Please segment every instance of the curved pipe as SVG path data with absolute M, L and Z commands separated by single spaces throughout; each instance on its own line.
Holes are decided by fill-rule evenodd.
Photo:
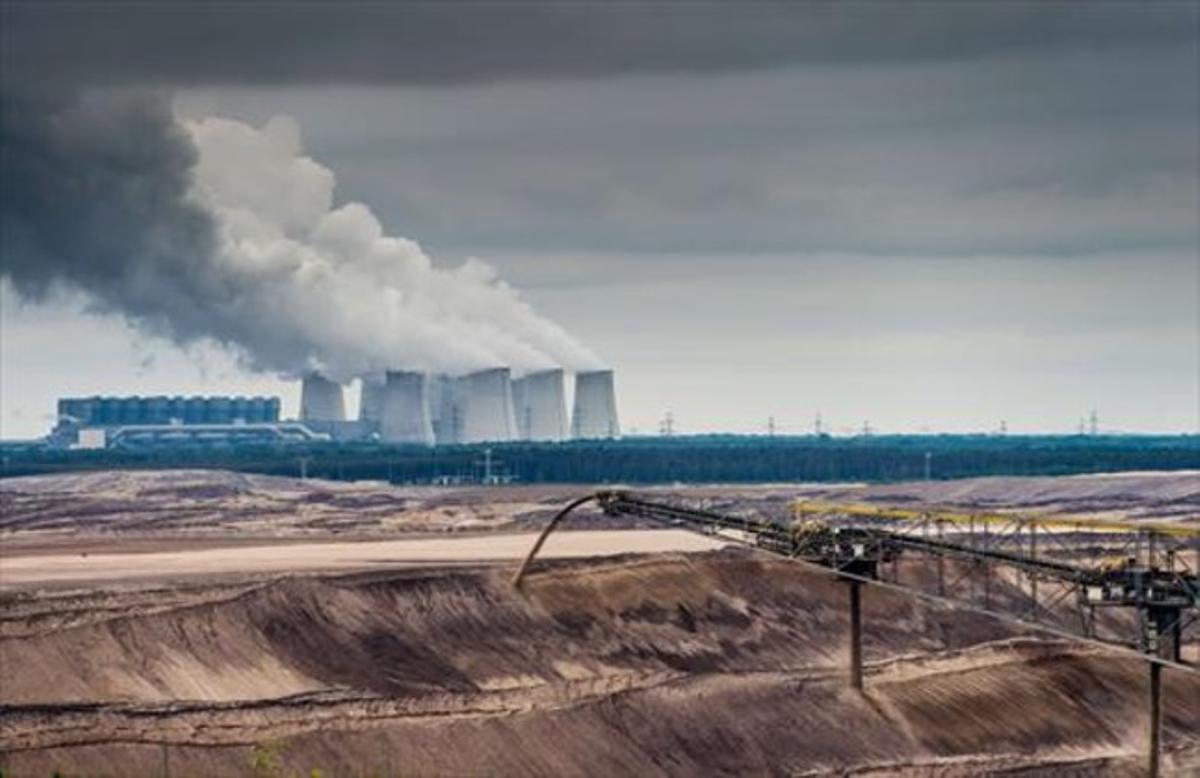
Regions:
M 534 558 L 545 542 L 550 534 L 563 519 L 571 512 L 580 506 L 598 498 L 599 494 L 592 494 L 573 500 L 554 516 L 538 537 L 513 579 L 512 584 L 515 588 L 519 589 L 523 579 Z

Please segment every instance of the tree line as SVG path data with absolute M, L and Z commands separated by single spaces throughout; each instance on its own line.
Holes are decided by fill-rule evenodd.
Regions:
M 0 451 L 0 476 L 107 469 L 216 468 L 266 474 L 352 480 L 384 480 L 396 483 L 471 483 L 489 478 L 496 482 L 631 484 L 686 482 L 861 481 L 877 482 L 1001 475 L 1057 475 L 1134 470 L 1200 469 L 1200 436 L 1012 436 L 950 435 L 876 436 L 855 438 L 712 435 L 550 443 L 521 442 L 431 447 L 328 443 L 304 446 L 220 448 L 163 448 L 129 451 L 70 451 L 34 449 Z

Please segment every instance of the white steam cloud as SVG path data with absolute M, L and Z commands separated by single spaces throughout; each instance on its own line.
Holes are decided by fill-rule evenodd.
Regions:
M 596 356 L 556 324 L 539 315 L 486 264 L 474 258 L 453 269 L 437 269 L 415 241 L 386 235 L 370 208 L 356 201 L 334 208 L 334 173 L 303 154 L 299 128 L 292 118 L 277 115 L 260 128 L 228 119 L 210 118 L 184 123 L 198 151 L 191 197 L 214 217 L 217 241 L 214 260 L 231 280 L 235 295 L 211 313 L 219 339 L 236 342 L 256 368 L 285 373 L 316 370 L 338 381 L 391 367 L 454 372 L 506 365 L 523 372 L 560 366 L 579 371 L 600 365 Z
M 96 310 L 121 315 L 141 329 L 185 345 L 208 339 L 231 349 L 251 368 L 292 377 L 315 370 L 338 382 L 390 368 L 457 373 L 504 365 L 519 373 L 558 366 L 577 371 L 597 367 L 599 359 L 560 327 L 537 313 L 485 263 L 472 259 L 453 269 L 437 268 L 413 240 L 388 236 L 367 206 L 353 202 L 335 208 L 333 173 L 302 153 L 299 128 L 292 119 L 278 116 L 259 128 L 228 119 L 176 120 L 162 95 L 6 95 L 0 126 L 0 272 L 22 296 L 40 301 L 61 287 L 85 292 Z

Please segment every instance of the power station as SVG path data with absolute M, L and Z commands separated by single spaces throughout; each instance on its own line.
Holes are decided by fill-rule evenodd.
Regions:
M 52 446 L 68 448 L 128 448 L 161 445 L 201 444 L 206 445 L 269 444 L 296 442 L 313 442 L 329 438 L 298 422 L 280 421 L 280 400 L 276 397 L 204 397 L 132 396 L 126 397 L 95 396 L 83 398 L 63 398 L 58 401 L 57 423 L 47 439 Z
M 429 446 L 516 441 L 560 442 L 570 439 L 608 439 L 620 437 L 613 373 L 610 369 L 575 373 L 573 412 L 567 417 L 567 372 L 557 368 L 513 376 L 510 368 L 492 368 L 459 375 L 434 374 L 398 369 L 360 376 L 358 418 L 347 418 L 344 386 L 314 371 L 302 376 L 299 420 L 281 420 L 278 397 L 109 397 L 63 398 L 58 401 L 58 421 L 48 440 L 55 446 L 81 448 L 137 447 L 179 444 L 225 445 L 333 441 Z
M 514 378 L 509 368 L 492 368 L 456 376 L 400 370 L 360 377 L 359 416 L 354 420 L 345 419 L 344 387 L 316 373 L 303 377 L 299 421 L 337 440 L 377 439 L 384 443 L 438 445 L 524 440 L 554 442 L 570 439 L 603 439 L 620 437 L 613 370 L 582 371 L 575 376 L 574 414 L 569 422 L 566 407 L 566 372 L 560 368 L 534 372 Z
M 564 375 L 561 368 L 529 374 L 512 382 L 513 401 L 518 435 L 526 440 L 557 442 L 566 439 L 568 431 Z

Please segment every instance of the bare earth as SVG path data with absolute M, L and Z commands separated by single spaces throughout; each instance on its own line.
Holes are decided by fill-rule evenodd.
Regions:
M 470 532 L 521 529 L 539 525 L 570 499 L 593 490 L 587 485 L 538 485 L 485 488 L 396 487 L 374 482 L 350 483 L 285 478 L 202 470 L 107 472 L 0 479 L 0 539 L 5 545 L 51 542 L 60 537 L 98 541 L 119 537 L 122 542 L 160 538 L 201 542 L 236 538 L 390 537 L 396 534 Z M 1137 520 L 1200 522 L 1200 471 L 1061 477 L 986 478 L 870 486 L 825 484 L 729 485 L 675 489 L 660 487 L 645 490 L 663 495 L 681 490 L 688 498 L 708 500 L 721 509 L 773 515 L 786 514 L 788 502 L 798 497 L 928 505 L 1025 512 L 1052 512 Z M 614 522 L 586 509 L 572 519 L 572 526 L 612 528 Z
M 592 512 L 573 520 L 577 530 L 554 535 L 521 592 L 508 581 L 536 528 L 583 487 L 430 489 L 298 481 L 202 471 L 107 473 L 0 481 L 0 766 L 7 775 L 164 775 L 212 775 L 450 775 L 869 775 L 936 776 L 1017 775 L 1134 776 L 1144 774 L 1146 670 L 1139 661 L 1087 645 L 1040 638 L 977 614 L 934 606 L 880 588 L 863 595 L 867 692 L 856 694 L 846 685 L 846 591 L 829 574 L 676 530 L 629 529 Z M 1187 473 L 1052 479 L 993 479 L 880 487 L 788 485 L 692 488 L 686 495 L 723 509 L 773 514 L 797 495 L 1059 512 L 1190 523 L 1200 514 L 1200 476 Z M 1200 775 L 1200 674 L 1168 669 L 1164 675 L 1166 775 Z M 1023 596 L 997 580 L 996 598 Z
M 243 546 L 134 553 L 14 554 L 0 558 L 0 590 L 37 585 L 99 585 L 131 579 L 163 580 L 194 576 L 283 574 L 486 561 L 519 560 L 528 553 L 536 537 L 536 533 L 496 534 L 486 536 L 415 538 L 398 540 L 350 542 L 313 542 L 270 544 L 260 540 Z M 552 535 L 538 555 L 549 558 L 574 558 L 630 552 L 649 553 L 710 550 L 723 545 L 715 540 L 683 530 L 646 530 L 575 531 Z

